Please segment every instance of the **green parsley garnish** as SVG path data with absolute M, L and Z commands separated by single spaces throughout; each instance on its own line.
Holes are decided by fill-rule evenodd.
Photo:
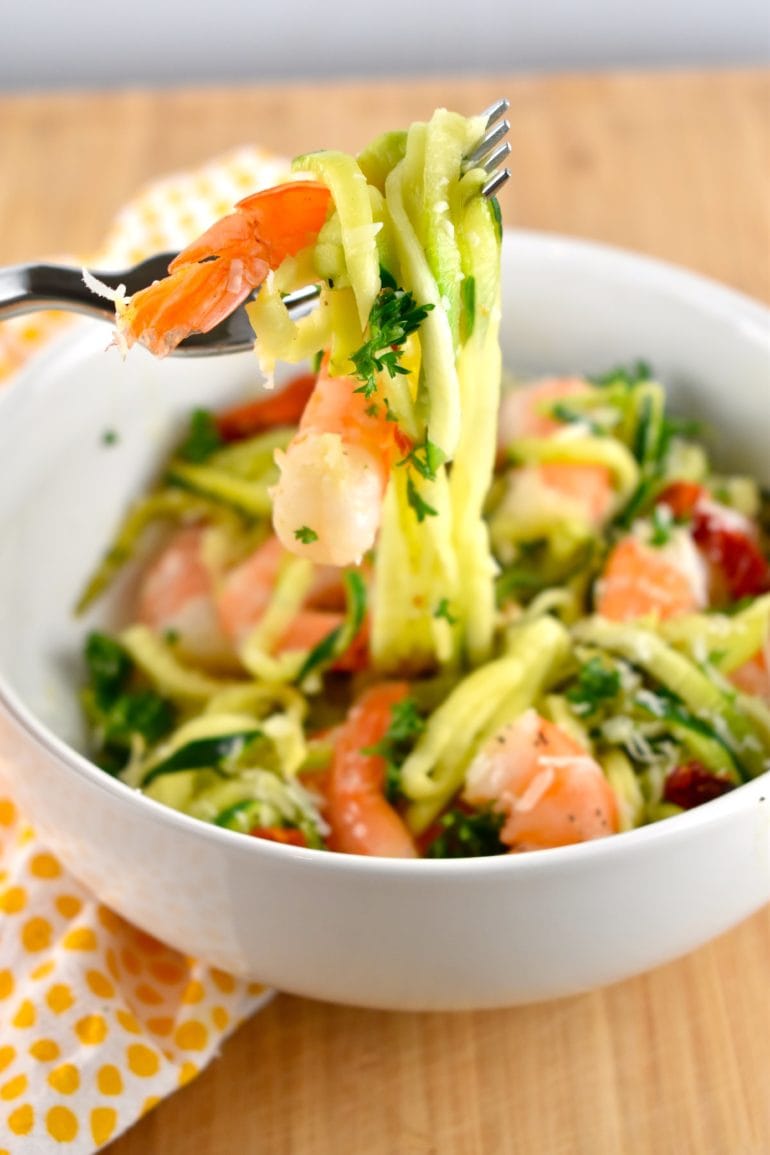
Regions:
M 425 728 L 425 722 L 418 709 L 416 701 L 409 696 L 391 706 L 391 719 L 388 729 L 382 739 L 375 745 L 361 749 L 363 754 L 380 756 L 386 761 L 385 786 L 385 793 L 388 800 L 394 801 L 400 789 L 400 774 L 402 766 L 418 738 Z
M 598 657 L 593 657 L 581 667 L 576 683 L 566 692 L 566 697 L 577 714 L 587 716 L 597 711 L 600 705 L 615 698 L 621 690 L 620 672 L 616 669 L 607 665 Z
M 442 450 L 428 438 L 427 433 L 424 442 L 414 447 L 408 455 L 400 461 L 399 465 L 406 466 L 409 470 L 414 469 L 424 480 L 435 481 L 437 475 L 436 471 L 444 461 L 445 457 Z M 411 471 L 407 481 L 407 500 L 417 516 L 418 521 L 422 522 L 427 516 L 437 516 L 437 511 L 422 497 L 417 488 Z
M 178 453 L 184 460 L 194 463 L 202 463 L 222 446 L 223 440 L 220 434 L 215 420 L 211 413 L 203 409 L 197 409 L 191 414 L 188 436 L 180 447 Z
M 445 460 L 445 456 L 442 450 L 429 440 L 427 433 L 424 442 L 412 449 L 410 453 L 398 463 L 402 465 L 413 466 L 421 476 L 427 480 L 436 481 L 436 471 Z
M 109 447 L 110 447 L 118 443 L 119 439 L 118 433 L 113 429 L 108 429 L 103 432 L 101 439 L 103 445 Z
M 458 618 L 451 612 L 449 600 L 444 596 L 439 602 L 433 613 L 433 617 L 437 619 L 445 619 L 451 625 L 457 624 Z
M 454 809 L 443 815 L 440 820 L 441 832 L 427 848 L 426 858 L 455 858 L 489 856 L 505 853 L 509 849 L 500 841 L 500 832 L 504 819 L 503 815 L 487 810 L 468 813 L 459 809 Z
M 433 507 L 422 497 L 418 491 L 411 474 L 407 481 L 407 500 L 414 511 L 417 518 L 418 522 L 423 522 L 427 516 L 438 516 L 438 511 Z
M 390 377 L 409 373 L 400 363 L 404 343 L 409 335 L 417 330 L 433 306 L 432 304 L 416 305 L 411 292 L 383 286 L 374 302 L 369 317 L 369 338 L 350 358 L 355 367 L 354 376 L 363 383 L 355 391 L 364 395 L 368 399 L 377 392 L 376 373 L 386 369 Z
M 654 547 L 662 547 L 670 541 L 674 522 L 670 509 L 664 505 L 655 505 L 651 519 L 652 531 L 650 537 L 650 544 Z
M 318 533 L 308 526 L 302 526 L 294 531 L 294 538 L 304 544 L 310 544 L 318 540 Z

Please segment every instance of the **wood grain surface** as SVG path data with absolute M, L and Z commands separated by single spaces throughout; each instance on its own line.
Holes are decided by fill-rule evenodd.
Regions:
M 283 995 L 237 1031 L 205 1074 L 157 1108 L 109 1150 L 118 1155 L 611 1155 L 769 1155 L 770 1147 L 770 909 L 676 964 L 608 989 L 546 1005 L 472 1014 L 389 1014 L 329 1006 Z M 33 95 L 0 99 L 0 263 L 96 248 L 116 209 L 146 180 L 249 141 L 291 154 L 325 145 L 354 150 L 379 131 L 425 117 L 439 103 L 468 113 L 509 95 L 514 178 L 501 197 L 506 223 L 600 239 L 680 263 L 770 301 L 770 76 L 765 72 L 529 78 L 507 77 L 392 84 Z

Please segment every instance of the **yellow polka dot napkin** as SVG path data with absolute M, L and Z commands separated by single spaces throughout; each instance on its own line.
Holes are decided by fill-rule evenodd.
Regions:
M 10 782 L 0 762 L 0 1155 L 47 1155 L 54 1152 L 87 1155 L 108 1143 L 179 1086 L 188 1082 L 212 1059 L 223 1037 L 271 996 L 260 984 L 247 983 L 184 956 L 122 920 L 73 879 L 39 841 L 14 804 Z M 273 184 L 285 171 L 285 161 L 246 147 L 193 173 L 170 177 L 147 188 L 119 213 L 103 251 L 93 261 L 104 267 L 121 268 L 157 251 L 180 249 L 246 193 Z M 0 380 L 8 375 L 67 321 L 61 314 L 41 313 L 0 324 Z
M 84 256 L 92 268 L 120 269 L 136 263 L 157 252 L 178 251 L 208 227 L 214 219 L 229 212 L 235 202 L 251 192 L 277 183 L 287 172 L 287 160 L 253 147 L 243 147 L 194 171 L 173 175 L 149 185 L 119 212 L 101 251 Z M 7 377 L 48 339 L 70 321 L 68 314 L 45 312 L 15 318 L 0 324 L 0 382 Z M 76 265 L 85 258 L 61 258 L 68 263 Z

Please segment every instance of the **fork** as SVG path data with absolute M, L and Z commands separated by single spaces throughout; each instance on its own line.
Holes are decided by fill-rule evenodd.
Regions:
M 103 320 L 114 322 L 115 316 L 112 304 L 92 292 L 84 283 L 81 269 L 60 265 L 33 263 L 0 268 L 0 321 L 33 311 L 53 309 L 85 314 Z M 485 118 L 485 132 L 478 144 L 463 158 L 463 171 L 481 167 L 489 176 L 481 191 L 483 196 L 491 198 L 510 177 L 510 169 L 500 167 L 512 148 L 505 138 L 511 125 L 503 117 L 509 106 L 509 100 L 501 99 L 480 114 Z M 212 355 L 247 351 L 253 349 L 254 335 L 243 304 L 210 331 L 190 335 L 177 346 L 172 355 Z M 162 253 L 152 256 L 130 268 L 120 271 L 97 271 L 93 275 L 109 287 L 116 289 L 122 284 L 128 296 L 166 276 L 168 266 L 176 254 Z M 287 295 L 283 302 L 294 320 L 311 311 L 320 294 L 320 286 L 312 284 Z

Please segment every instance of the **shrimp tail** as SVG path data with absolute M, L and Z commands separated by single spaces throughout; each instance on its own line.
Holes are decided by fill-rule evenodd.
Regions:
M 281 262 L 311 243 L 324 223 L 332 199 L 328 189 L 318 182 L 297 182 L 259 192 L 238 203 L 236 211 L 219 220 L 177 255 L 169 266 L 169 275 L 118 304 L 117 315 L 119 342 L 126 349 L 138 341 L 159 357 L 168 354 L 192 332 L 208 332 L 242 304 Z

